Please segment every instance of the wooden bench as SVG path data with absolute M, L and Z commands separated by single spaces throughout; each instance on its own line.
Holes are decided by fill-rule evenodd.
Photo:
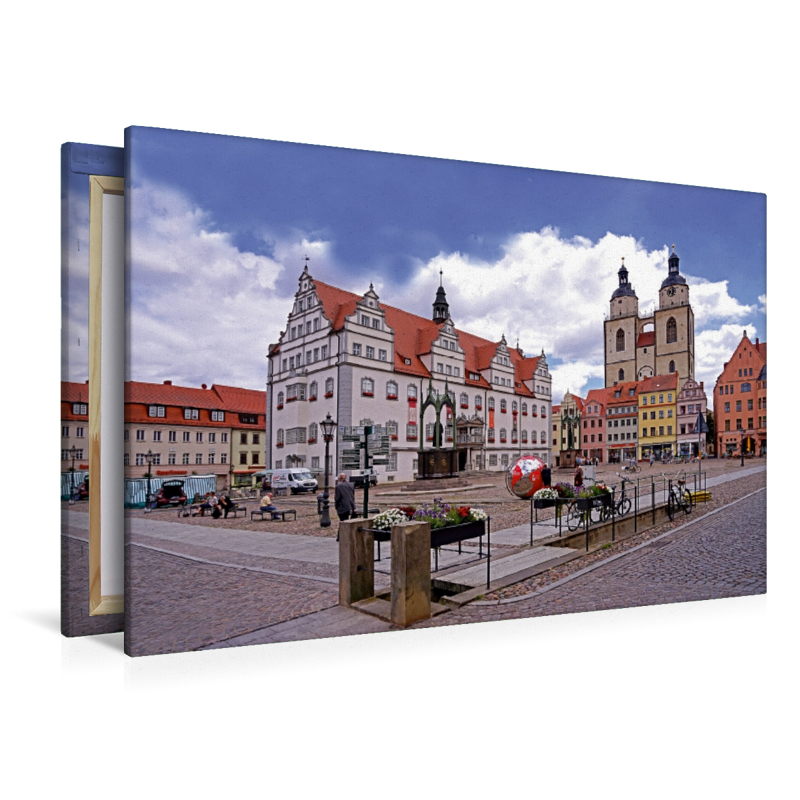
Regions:
M 268 521 L 274 521 L 278 519 L 282 521 L 286 521 L 286 515 L 289 514 L 293 515 L 293 519 L 296 520 L 296 510 L 292 509 L 270 511 L 259 509 L 250 512 L 250 516 L 251 522 L 257 515 L 262 521 L 266 514 Z

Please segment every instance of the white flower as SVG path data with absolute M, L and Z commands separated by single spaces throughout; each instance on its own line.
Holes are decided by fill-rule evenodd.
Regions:
M 407 522 L 408 518 L 403 511 L 397 508 L 391 508 L 377 515 L 373 521 L 373 527 L 380 530 L 391 530 L 392 526 L 401 523 Z
M 471 508 L 470 510 L 470 514 L 474 521 L 481 521 L 487 519 L 488 516 L 486 512 L 481 509 Z
M 556 490 L 548 487 L 539 490 L 533 495 L 534 499 L 558 499 L 558 494 Z

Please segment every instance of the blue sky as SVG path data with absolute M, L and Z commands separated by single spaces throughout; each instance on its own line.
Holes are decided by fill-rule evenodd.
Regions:
M 766 197 L 759 194 L 454 161 L 145 128 L 131 128 L 126 144 L 131 148 L 128 184 L 132 205 L 132 378 L 197 384 L 219 382 L 263 388 L 266 347 L 282 330 L 306 253 L 312 276 L 359 293 L 374 282 L 383 301 L 428 317 L 441 267 L 454 321 L 459 327 L 494 340 L 504 334 L 529 352 L 546 351 L 555 375 L 556 401 L 566 388 L 582 393 L 602 384 L 602 321 L 623 255 L 642 309 L 653 302 L 666 270 L 667 249 L 674 243 L 691 288 L 697 323 L 698 379 L 713 380 L 746 327 L 750 335 L 766 338 Z M 201 359 L 174 358 L 170 352 L 189 347 Z

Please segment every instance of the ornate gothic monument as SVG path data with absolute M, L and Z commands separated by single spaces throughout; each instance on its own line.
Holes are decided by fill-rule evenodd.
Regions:
M 626 381 L 637 381 L 657 375 L 666 375 L 677 371 L 679 388 L 688 379 L 694 379 L 694 317 L 689 298 L 689 286 L 679 271 L 679 258 L 673 250 L 668 262 L 670 271 L 660 287 L 658 308 L 648 316 L 639 316 L 638 298 L 628 279 L 628 273 L 623 260 L 619 273 L 619 285 L 612 295 L 610 303 L 610 313 L 604 324 L 605 344 L 605 387 Z

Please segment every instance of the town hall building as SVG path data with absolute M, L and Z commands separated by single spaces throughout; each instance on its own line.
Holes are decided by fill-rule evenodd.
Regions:
M 320 424 L 329 413 L 338 425 L 338 433 L 330 447 L 329 471 L 334 474 L 341 470 L 343 439 L 347 431 L 363 425 L 377 425 L 389 435 L 391 446 L 385 465 L 377 467 L 380 481 L 408 481 L 418 472 L 418 451 L 434 447 L 436 417 L 429 407 L 421 419 L 421 412 L 430 391 L 451 394 L 454 408 L 441 409 L 442 448 L 457 448 L 458 470 L 503 470 L 522 454 L 532 454 L 548 460 L 552 381 L 544 352 L 535 357 L 526 357 L 519 347 L 510 347 L 504 336 L 493 342 L 455 328 L 440 277 L 430 320 L 382 303 L 372 284 L 362 296 L 313 279 L 306 266 L 301 275 L 286 326 L 277 343 L 270 345 L 267 387 L 267 469 L 301 467 L 321 472 L 324 468 L 325 445 Z

